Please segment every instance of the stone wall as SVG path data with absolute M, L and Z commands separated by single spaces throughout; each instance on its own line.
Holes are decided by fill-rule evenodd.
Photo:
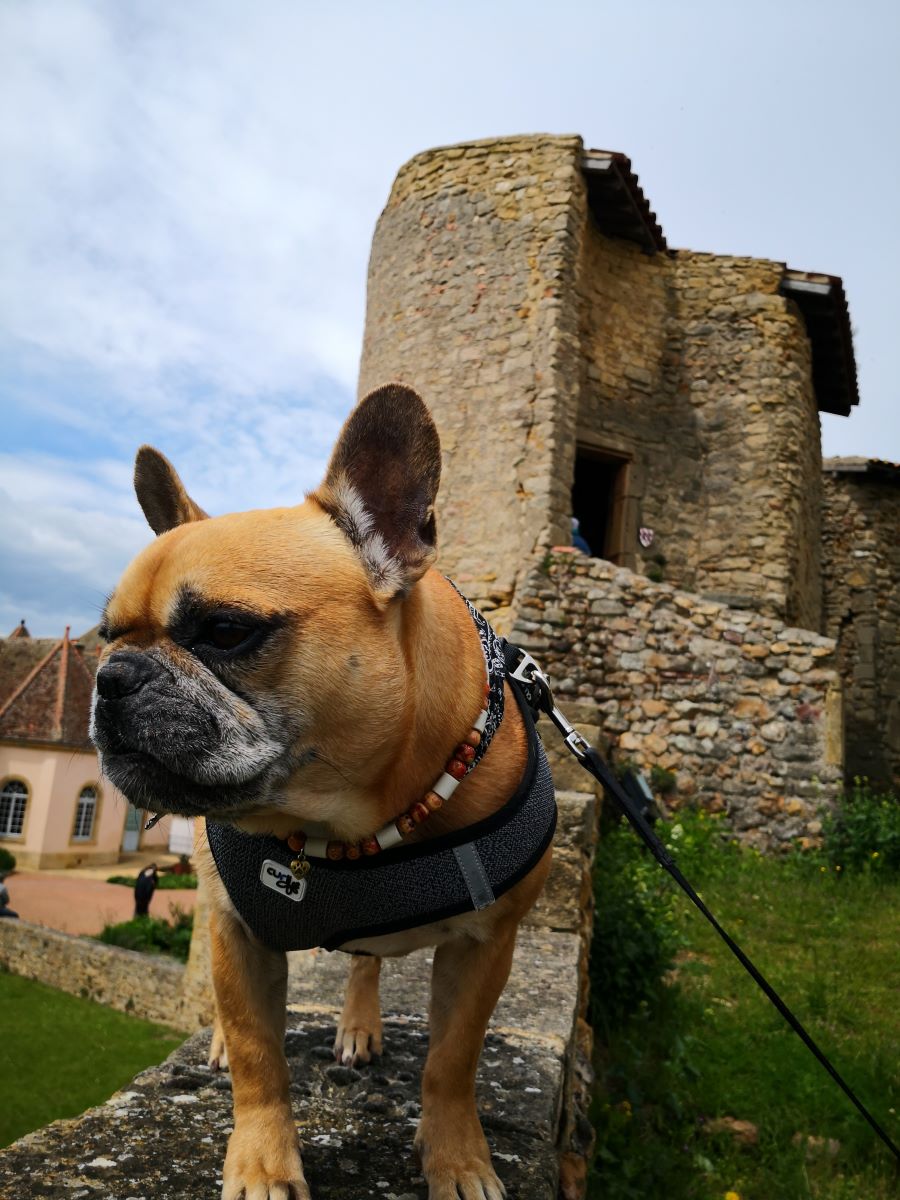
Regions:
M 777 615 L 816 631 L 820 624 L 820 431 L 812 385 L 809 347 L 802 316 L 778 292 L 784 265 L 768 261 L 683 252 L 649 257 L 629 242 L 608 238 L 589 225 L 579 272 L 583 373 L 577 431 L 582 442 L 631 456 L 625 551 L 617 564 L 663 576 L 679 587 Z M 636 536 L 640 525 L 654 529 L 653 545 L 643 551 Z
M 593 705 L 604 734 L 612 742 L 615 763 L 634 762 L 649 775 L 653 767 L 672 773 L 673 790 L 666 800 L 674 807 L 692 800 L 724 814 L 740 840 L 762 848 L 776 848 L 820 833 L 820 809 L 834 801 L 841 781 L 841 696 L 833 640 L 745 610 L 732 609 L 569 550 L 551 553 L 528 577 L 520 592 L 512 638 L 532 651 L 551 677 L 561 707 Z
M 690 453 L 696 441 L 702 446 L 694 497 L 686 496 L 689 507 L 699 499 L 701 520 L 695 528 L 685 527 L 672 557 L 684 560 L 686 570 L 669 572 L 673 583 L 687 590 L 716 595 L 729 604 L 752 607 L 808 629 L 819 630 L 821 617 L 820 538 L 820 425 L 812 384 L 810 349 L 804 321 L 795 306 L 777 293 L 784 265 L 763 260 L 717 256 L 679 251 L 673 261 L 676 331 L 670 339 L 670 351 L 678 360 L 677 399 L 691 406 L 691 436 L 670 442 L 670 454 Z M 663 466 L 655 480 L 663 530 L 678 524 L 683 497 L 667 488 Z
M 173 959 L 139 953 L 18 920 L 0 920 L 0 969 L 35 980 L 144 1019 L 180 1029 L 194 1029 L 199 1024 L 183 1003 L 182 990 L 185 967 Z
M 900 485 L 900 468 L 856 460 L 856 470 L 837 459 L 826 463 L 824 494 L 824 539 L 825 631 L 838 642 L 838 664 L 845 683 L 845 710 L 846 772 L 848 777 L 863 776 L 884 785 L 900 786 Z

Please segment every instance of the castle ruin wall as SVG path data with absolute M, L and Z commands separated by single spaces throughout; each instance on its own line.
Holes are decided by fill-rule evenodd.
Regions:
M 630 456 L 623 565 L 817 631 L 821 621 L 818 415 L 812 388 L 809 343 L 800 310 L 778 293 L 784 265 L 768 261 L 683 252 L 646 255 L 632 242 L 602 235 L 589 212 L 580 138 L 538 135 L 473 143 L 428 151 L 401 168 L 375 232 L 369 269 L 367 318 L 360 376 L 360 393 L 393 378 L 420 390 L 437 421 L 444 452 L 444 477 L 437 507 L 442 566 L 502 625 L 511 616 L 516 584 L 536 549 L 569 542 L 576 440 Z M 654 543 L 644 551 L 636 538 L 640 525 L 654 529 Z
M 897 474 L 892 480 L 865 473 L 845 473 L 826 469 L 824 476 L 824 537 L 825 631 L 838 642 L 838 664 L 845 682 L 846 705 L 845 728 L 847 775 L 865 777 L 881 785 L 900 787 L 900 489 Z
M 686 252 L 649 257 L 633 244 L 604 236 L 592 226 L 586 233 L 580 274 L 583 371 L 578 420 L 580 441 L 631 455 L 625 526 L 625 553 L 617 563 L 736 606 L 755 608 L 817 632 L 820 627 L 820 464 L 818 414 L 812 389 L 809 344 L 801 315 L 777 292 L 784 268 L 778 263 Z M 636 533 L 641 526 L 653 529 L 653 544 L 642 549 Z
M 842 785 L 841 690 L 833 640 L 746 609 L 736 609 L 647 580 L 635 573 L 567 549 L 554 552 L 532 570 L 522 585 L 512 639 L 532 651 L 551 679 L 559 707 L 596 705 L 596 722 L 612 746 L 615 764 L 631 763 L 672 787 L 658 787 L 672 807 L 691 802 L 722 813 L 729 826 L 744 843 L 768 850 L 813 842 L 820 835 L 822 810 L 832 805 Z

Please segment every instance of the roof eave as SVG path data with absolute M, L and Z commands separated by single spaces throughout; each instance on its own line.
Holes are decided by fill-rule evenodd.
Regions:
M 621 238 L 637 243 L 648 255 L 668 250 L 664 234 L 632 168 L 630 159 L 622 153 L 602 150 L 586 150 L 582 158 L 582 171 L 587 186 L 589 208 L 600 231 L 608 236 Z
M 792 299 L 797 305 L 803 317 L 810 340 L 813 360 L 813 382 L 819 411 L 847 417 L 859 401 L 857 374 L 849 312 L 842 281 L 839 277 L 785 269 L 780 286 L 781 294 Z

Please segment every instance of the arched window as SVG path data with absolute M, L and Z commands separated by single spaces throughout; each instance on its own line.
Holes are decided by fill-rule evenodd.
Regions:
M 0 837 L 22 837 L 24 822 L 28 796 L 28 790 L 26 784 L 20 780 L 12 779 L 6 781 L 0 791 Z
M 81 791 L 77 802 L 73 837 L 73 841 L 87 841 L 92 837 L 97 805 L 97 790 L 91 786 L 86 786 Z

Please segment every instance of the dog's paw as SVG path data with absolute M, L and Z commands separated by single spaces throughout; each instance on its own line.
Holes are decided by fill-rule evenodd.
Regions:
M 275 1117 L 270 1120 L 261 1117 L 250 1121 L 236 1124 L 228 1145 L 223 1174 L 222 1200 L 311 1200 L 303 1171 L 295 1127 L 292 1122 L 284 1122 Z
M 345 1023 L 343 1016 L 338 1026 L 334 1046 L 334 1053 L 336 1061 L 348 1066 L 368 1063 L 373 1056 L 380 1056 L 382 1052 L 382 1023 L 379 1015 L 366 1022 L 356 1021 Z
M 452 1123 L 437 1128 L 434 1124 L 429 1126 L 423 1118 L 416 1135 L 415 1147 L 420 1157 L 423 1171 L 428 1184 L 428 1200 L 505 1200 L 506 1190 L 493 1168 L 488 1147 L 477 1118 L 472 1127 L 465 1121 L 453 1129 Z
M 214 1026 L 207 1063 L 212 1071 L 228 1070 L 228 1057 L 221 1025 L 217 1021 Z

